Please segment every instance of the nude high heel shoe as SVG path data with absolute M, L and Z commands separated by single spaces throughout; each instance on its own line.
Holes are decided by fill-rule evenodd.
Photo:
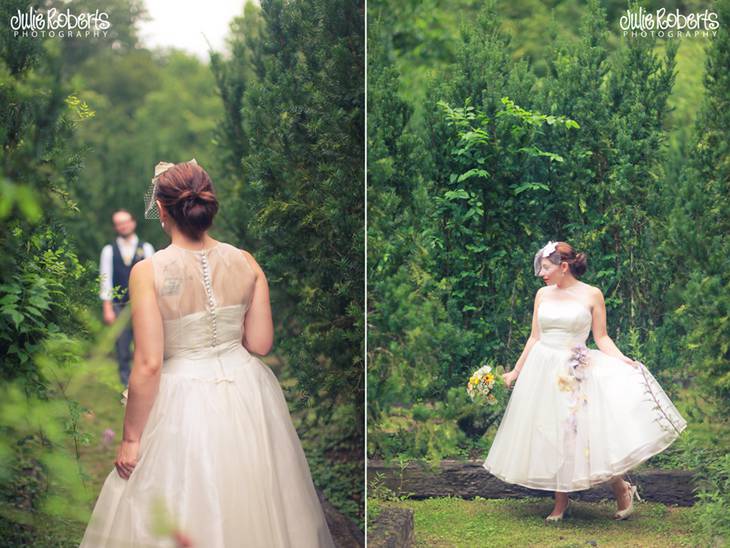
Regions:
M 614 519 L 619 520 L 623 520 L 628 518 L 634 511 L 634 507 L 633 500 L 635 496 L 638 502 L 644 500 L 639 496 L 638 491 L 636 486 L 629 483 L 629 492 L 631 497 L 629 505 L 626 509 L 618 511 L 613 515 Z
M 558 522 L 563 520 L 564 516 L 566 517 L 572 513 L 571 502 L 572 502 L 569 498 L 568 503 L 562 513 L 555 516 L 548 515 L 544 520 L 549 523 L 554 522 Z

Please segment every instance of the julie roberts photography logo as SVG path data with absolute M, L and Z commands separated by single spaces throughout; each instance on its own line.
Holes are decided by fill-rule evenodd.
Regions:
M 717 13 L 709 10 L 687 14 L 680 13 L 679 9 L 672 11 L 662 8 L 650 12 L 641 7 L 637 10 L 627 9 L 624 15 L 620 17 L 619 24 L 624 36 L 631 38 L 652 36 L 662 38 L 703 37 L 715 37 L 720 24 Z
M 15 37 L 68 38 L 106 37 L 111 24 L 108 14 L 98 9 L 94 12 L 72 13 L 70 9 L 59 11 L 55 8 L 51 8 L 46 11 L 30 7 L 25 13 L 18 9 L 17 14 L 10 16 L 10 27 Z

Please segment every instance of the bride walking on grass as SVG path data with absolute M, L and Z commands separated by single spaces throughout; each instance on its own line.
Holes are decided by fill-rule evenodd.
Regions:
M 535 255 L 534 272 L 547 284 L 537 291 L 534 304 L 531 334 L 513 370 L 503 375 L 507 386 L 515 385 L 483 467 L 501 480 L 530 488 L 555 492 L 555 506 L 546 521 L 561 521 L 570 507 L 569 494 L 608 482 L 616 498 L 617 508 L 614 519 L 626 519 L 633 513 L 637 487 L 624 480 L 623 474 L 668 447 L 688 425 L 644 364 L 625 356 L 607 334 L 605 302 L 601 290 L 578 279 L 586 270 L 586 257 L 564 242 L 550 242 Z M 584 345 L 591 330 L 598 349 L 589 349 Z
M 147 199 L 145 218 L 159 218 L 171 244 L 134 266 L 129 279 L 135 347 L 121 446 L 113 470 L 106 479 L 81 545 L 90 548 L 112 547 L 191 546 L 202 548 L 246 547 L 257 548 L 289 547 L 329 548 L 334 546 L 287 403 L 274 372 L 253 354 L 268 354 L 273 342 L 273 326 L 266 275 L 249 252 L 210 237 L 207 232 L 219 205 L 207 173 L 194 161 L 178 164 L 159 163 Z

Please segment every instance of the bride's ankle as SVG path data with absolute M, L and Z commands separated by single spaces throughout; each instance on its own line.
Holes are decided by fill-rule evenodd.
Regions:
M 622 479 L 614 482 L 611 486 L 613 492 L 615 497 L 618 498 L 624 495 L 629 492 L 630 487 L 630 483 Z
M 630 504 L 631 496 L 630 483 L 625 482 L 623 489 L 615 493 L 616 502 L 620 509 L 629 505 Z

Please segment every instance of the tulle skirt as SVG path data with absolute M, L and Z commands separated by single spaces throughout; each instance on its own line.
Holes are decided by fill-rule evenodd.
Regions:
M 130 478 L 124 481 L 113 469 L 105 481 L 81 545 L 90 548 L 111 547 L 178 546 L 176 539 L 187 538 L 195 548 L 229 547 L 334 547 L 311 477 L 310 471 L 278 380 L 270 368 L 238 344 L 215 355 L 201 358 L 177 357 L 165 361 L 158 393 L 140 442 L 140 458 Z
M 595 349 L 588 349 L 588 363 L 581 371 L 581 379 L 577 380 L 571 372 L 570 360 L 572 353 L 570 348 L 549 346 L 539 340 L 531 349 L 513 389 L 502 420 L 483 466 L 492 474 L 506 482 L 540 490 L 567 492 L 589 489 L 627 471 L 668 447 L 688 425 L 656 380 L 644 365 L 637 368 Z

